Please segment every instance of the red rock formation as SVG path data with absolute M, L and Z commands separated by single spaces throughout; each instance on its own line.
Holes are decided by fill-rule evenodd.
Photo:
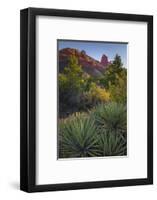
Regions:
M 68 64 L 68 60 L 71 55 L 73 55 L 77 57 L 78 59 L 79 64 L 80 64 L 85 72 L 91 75 L 96 76 L 101 75 L 101 74 L 106 68 L 109 63 L 108 59 L 106 55 L 103 55 L 100 62 L 89 56 L 88 56 L 84 50 L 80 51 L 76 49 L 70 48 L 64 48 L 59 51 L 59 70 L 62 71 L 64 67 Z
M 101 64 L 105 66 L 106 66 L 111 63 L 108 61 L 108 58 L 104 53 L 101 58 Z

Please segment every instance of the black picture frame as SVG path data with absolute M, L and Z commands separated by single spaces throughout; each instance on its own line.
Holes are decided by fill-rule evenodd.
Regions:
M 93 12 L 85 11 L 63 10 L 50 9 L 32 8 L 29 8 L 21 10 L 20 15 L 20 84 L 20 189 L 27 192 L 55 191 L 60 190 L 85 189 L 91 188 L 95 188 L 123 186 L 142 185 L 153 184 L 153 16 L 147 15 L 124 14 L 114 13 Z M 112 20 L 118 20 L 140 22 L 146 22 L 148 26 L 147 27 L 147 54 L 148 58 L 147 67 L 148 72 L 147 79 L 147 85 L 148 93 L 147 98 L 148 102 L 147 111 L 147 120 L 148 124 L 147 135 L 147 178 L 135 179 L 105 181 L 75 183 L 57 184 L 36 185 L 35 181 L 36 179 L 36 113 L 36 52 L 36 16 L 40 15 L 47 16 L 55 16 L 73 18 L 99 19 Z

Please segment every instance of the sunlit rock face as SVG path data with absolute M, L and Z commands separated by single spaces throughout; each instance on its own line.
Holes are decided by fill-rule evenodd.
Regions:
M 84 71 L 85 72 L 90 75 L 93 76 L 98 76 L 102 74 L 110 63 L 108 60 L 108 58 L 105 54 L 103 54 L 100 62 L 97 60 L 93 58 L 86 54 L 86 52 L 84 50 L 80 51 L 77 49 L 69 48 L 66 48 L 59 50 L 59 56 L 58 60 L 59 64 L 59 71 L 61 72 L 68 63 L 69 58 L 73 55 L 77 57 L 78 61 L 78 62 L 81 66 Z
M 108 58 L 104 53 L 101 58 L 101 63 L 103 66 L 107 66 L 111 63 L 108 61 Z

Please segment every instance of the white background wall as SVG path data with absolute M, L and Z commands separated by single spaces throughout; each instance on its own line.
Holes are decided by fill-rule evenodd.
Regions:
M 132 187 L 112 188 L 85 190 L 59 192 L 53 192 L 29 194 L 19 191 L 19 157 L 20 153 L 19 149 L 20 141 L 19 143 L 20 135 L 20 93 L 19 95 L 20 88 L 20 72 L 19 61 L 20 47 L 19 49 L 20 41 L 20 34 L 19 30 L 20 26 L 20 20 L 19 13 L 20 9 L 28 7 L 38 7 L 83 10 L 130 13 L 141 14 L 147 14 L 154 15 L 154 87 L 154 102 L 156 102 L 154 106 L 154 124 L 157 123 L 157 71 L 155 66 L 157 63 L 157 59 L 156 55 L 157 51 L 157 30 L 156 26 L 157 20 L 157 0 L 132 0 L 128 1 L 124 0 L 107 0 L 109 1 L 101 0 L 58 0 L 3 0 L 0 5 L 0 199 L 5 200 L 10 200 L 14 199 L 21 200 L 48 199 L 59 200 L 63 199 L 72 200 L 88 199 L 92 200 L 97 199 L 125 199 L 129 200 L 136 199 L 156 199 L 157 193 L 157 137 L 155 132 L 157 131 L 157 125 L 154 125 L 154 186 L 140 186 Z

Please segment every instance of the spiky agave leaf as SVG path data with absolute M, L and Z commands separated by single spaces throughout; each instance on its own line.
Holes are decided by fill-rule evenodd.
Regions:
M 122 104 L 114 102 L 112 102 L 105 104 L 101 104 L 97 106 L 96 107 L 93 112 L 97 126 L 101 129 L 103 128 L 112 131 L 116 132 L 123 131 L 121 132 L 126 132 L 127 115 L 126 110 L 126 106 Z
M 99 152 L 99 156 L 123 156 L 127 154 L 127 141 L 122 139 L 119 135 L 113 132 L 106 132 L 102 134 L 99 134 L 98 137 L 98 142 Z
M 65 120 L 67 121 L 62 122 L 62 124 L 60 127 L 60 133 L 61 135 L 60 140 L 60 144 L 59 148 L 61 157 L 70 157 L 68 158 L 77 157 L 85 157 L 96 156 L 98 151 L 97 146 L 97 132 L 93 118 L 88 117 L 84 114 L 76 113 L 77 114 L 73 115 L 68 119 Z

